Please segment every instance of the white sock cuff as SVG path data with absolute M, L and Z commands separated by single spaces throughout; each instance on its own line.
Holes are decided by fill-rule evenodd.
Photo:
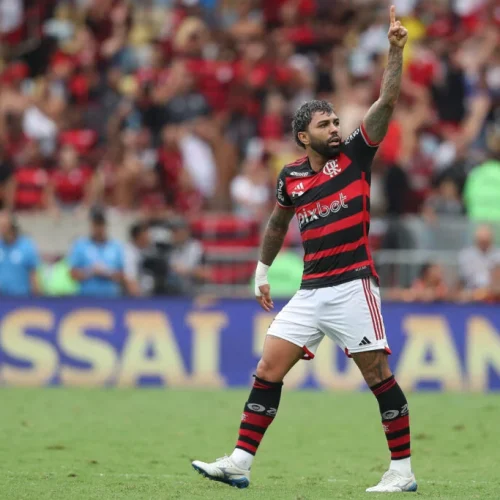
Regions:
M 410 457 L 399 460 L 391 460 L 390 469 L 396 471 L 405 477 L 410 477 L 412 473 L 411 464 L 411 459 Z
M 231 458 L 237 467 L 248 470 L 250 469 L 254 459 L 254 455 L 249 453 L 244 450 L 237 448 L 236 447 L 231 455 Z

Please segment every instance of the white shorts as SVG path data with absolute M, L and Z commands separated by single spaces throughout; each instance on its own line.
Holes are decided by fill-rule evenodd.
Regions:
M 299 290 L 278 314 L 270 326 L 267 333 L 286 340 L 303 348 L 304 352 L 304 359 L 312 359 L 325 334 L 349 355 L 355 353 L 376 350 L 384 350 L 390 354 L 381 313 L 379 288 L 373 278 L 363 278 L 324 288 Z

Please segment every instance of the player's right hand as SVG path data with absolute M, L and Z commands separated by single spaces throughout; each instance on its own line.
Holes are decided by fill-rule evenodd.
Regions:
M 408 32 L 406 28 L 402 25 L 400 21 L 396 21 L 395 7 L 393 4 L 390 8 L 390 26 L 388 34 L 388 37 L 391 45 L 398 47 L 403 49 L 408 39 Z
M 261 306 L 265 311 L 270 312 L 274 308 L 274 304 L 272 299 L 270 295 L 270 284 L 266 284 L 258 287 L 259 291 L 261 294 L 260 296 L 256 295 L 257 300 Z

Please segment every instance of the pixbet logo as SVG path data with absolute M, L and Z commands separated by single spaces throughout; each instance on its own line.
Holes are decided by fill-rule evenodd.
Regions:
M 319 220 L 320 217 L 324 218 L 333 213 L 337 213 L 344 208 L 349 208 L 346 202 L 347 198 L 343 193 L 339 193 L 339 200 L 335 200 L 329 205 L 323 205 L 319 202 L 317 202 L 316 207 L 310 210 L 308 209 L 302 209 L 297 215 L 300 229 L 301 228 L 315 220 Z

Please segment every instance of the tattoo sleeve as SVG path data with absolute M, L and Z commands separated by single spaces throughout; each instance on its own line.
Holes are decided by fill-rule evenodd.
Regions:
M 387 131 L 390 120 L 400 92 L 402 76 L 403 62 L 403 50 L 397 47 L 391 46 L 389 53 L 388 61 L 382 84 L 379 98 L 371 107 L 364 119 L 364 127 L 370 140 L 374 142 L 380 142 L 384 137 Z
M 290 221 L 294 215 L 294 211 L 290 209 L 284 209 L 276 206 L 268 222 L 264 235 L 261 247 L 259 260 L 264 264 L 270 266 L 280 250 L 283 244 L 288 228 Z

